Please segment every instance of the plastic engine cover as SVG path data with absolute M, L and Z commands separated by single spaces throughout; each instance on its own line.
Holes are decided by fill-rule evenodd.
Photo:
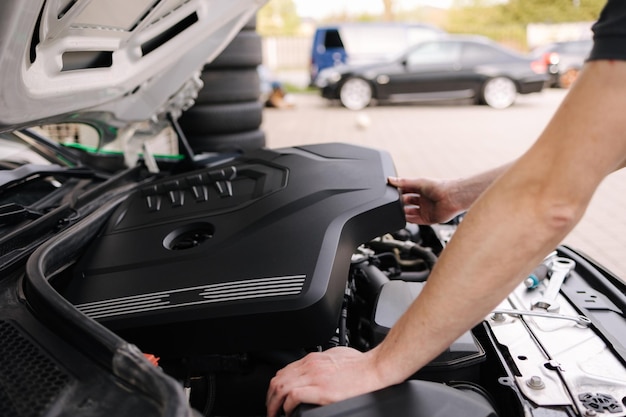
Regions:
M 395 174 L 390 157 L 381 151 L 344 144 L 324 144 L 292 148 L 253 151 L 221 165 L 162 179 L 145 186 L 129 197 L 113 214 L 106 228 L 87 250 L 76 268 L 74 278 L 60 292 L 80 310 L 142 348 L 158 352 L 220 352 L 313 346 L 324 343 L 334 334 L 340 312 L 352 254 L 358 245 L 382 234 L 402 228 L 405 222 L 398 191 L 386 184 L 386 177 Z

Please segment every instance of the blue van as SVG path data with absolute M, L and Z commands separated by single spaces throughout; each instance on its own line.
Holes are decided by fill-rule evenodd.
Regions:
M 398 55 L 410 46 L 416 43 L 443 35 L 445 32 L 434 26 L 421 23 L 381 22 L 360 22 L 358 23 L 345 23 L 321 26 L 317 28 L 313 38 L 310 71 L 310 84 L 314 85 L 316 78 L 320 71 L 326 68 L 345 63 L 357 64 L 371 62 L 392 57 Z

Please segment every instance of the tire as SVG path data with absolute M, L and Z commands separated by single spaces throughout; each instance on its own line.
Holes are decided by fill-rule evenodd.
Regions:
M 233 133 L 251 130 L 258 129 L 262 121 L 262 111 L 263 107 L 261 103 L 257 101 L 252 101 L 248 102 L 239 102 L 230 104 L 202 105 L 197 105 L 184 112 L 179 121 L 181 127 L 186 135 L 200 135 Z
M 576 79 L 580 71 L 579 69 L 575 68 L 570 68 L 563 73 L 559 75 L 558 82 L 558 86 L 565 89 L 571 88 L 570 87 Z
M 502 109 L 509 107 L 515 102 L 517 95 L 517 88 L 514 82 L 510 79 L 506 77 L 495 77 L 486 81 L 481 90 L 481 102 L 482 102 L 493 108 Z
M 225 49 L 212 62 L 207 62 L 203 69 L 201 76 L 204 86 L 199 92 L 195 104 L 180 117 L 179 124 L 194 152 L 239 152 L 252 149 L 257 149 L 265 146 L 265 134 L 261 130 L 263 105 L 259 100 L 261 93 L 260 77 L 257 68 L 262 62 L 262 44 L 260 35 L 256 32 L 257 18 L 255 14 L 244 26 Z
M 256 31 L 257 27 L 257 14 L 254 14 L 246 23 L 242 28 L 242 32 L 244 30 L 247 30 Z
M 341 86 L 339 93 L 339 98 L 342 105 L 347 108 L 353 110 L 360 110 L 370 105 L 373 95 L 373 91 L 370 83 L 363 79 L 358 77 L 348 78 Z
M 193 151 L 198 153 L 215 152 L 235 152 L 240 153 L 265 147 L 266 142 L 265 133 L 261 130 L 257 129 L 248 131 L 228 134 L 216 135 L 200 135 L 187 137 L 188 142 Z
M 212 61 L 205 65 L 205 69 L 220 68 L 244 67 L 249 68 L 255 68 L 262 63 L 262 42 L 261 37 L 256 31 L 241 31 L 235 36 L 227 47 Z
M 201 79 L 204 85 L 198 94 L 195 105 L 252 101 L 259 99 L 260 92 L 260 77 L 255 67 L 251 69 L 232 69 L 228 70 L 222 69 L 205 70 L 201 75 Z

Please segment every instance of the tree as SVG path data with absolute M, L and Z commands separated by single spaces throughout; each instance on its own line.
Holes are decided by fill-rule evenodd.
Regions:
M 266 3 L 259 11 L 257 15 L 257 31 L 264 36 L 293 35 L 297 35 L 300 25 L 300 19 L 297 13 L 293 0 L 273 0 Z
M 492 0 L 456 0 L 454 6 L 449 13 L 445 29 L 453 33 L 471 33 L 484 35 L 519 49 L 526 49 L 526 28 L 528 24 L 537 23 L 587 22 L 596 20 L 606 0 L 510 0 L 506 3 L 496 2 Z
M 592 21 L 597 20 L 600 12 L 607 0 L 552 0 L 547 2 L 544 0 L 510 0 L 505 4 L 500 6 L 502 10 L 502 17 L 504 21 L 522 23 L 526 24 L 530 23 Z
M 394 0 L 383 0 L 384 10 L 384 20 L 387 21 L 393 21 L 395 17 L 394 14 Z
M 495 2 L 491 0 L 456 0 L 453 12 L 457 18 L 461 15 L 467 15 L 460 19 L 468 21 L 477 18 L 481 21 L 487 21 L 492 24 L 521 24 L 525 25 L 531 23 L 593 21 L 597 19 L 606 0 L 509 0 L 505 3 Z

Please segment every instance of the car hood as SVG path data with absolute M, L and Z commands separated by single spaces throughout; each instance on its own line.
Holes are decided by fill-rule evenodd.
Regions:
M 0 132 L 53 122 L 80 121 L 116 130 L 135 122 L 157 119 L 169 113 L 179 112 L 191 105 L 201 84 L 197 76 L 203 65 L 217 56 L 237 33 L 253 16 L 265 0 L 25 0 L 2 0 L 0 10 Z

